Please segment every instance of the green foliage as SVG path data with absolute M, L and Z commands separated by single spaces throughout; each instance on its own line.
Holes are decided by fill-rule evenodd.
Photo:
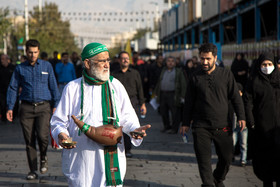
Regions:
M 11 24 L 11 23 L 9 19 L 8 20 L 9 10 L 8 8 L 0 8 L 0 48 L 3 48 L 4 46 L 4 44 L 3 39 L 8 36 L 7 35 L 11 27 L 10 28 Z
M 118 55 L 121 51 L 121 45 L 119 45 L 121 44 L 117 45 L 117 47 L 111 48 L 109 50 L 110 54 L 110 58 L 112 59 Z
M 9 30 L 12 23 L 10 21 L 7 17 L 9 14 L 9 10 L 8 8 L 2 9 L 4 8 L 0 8 L 0 34 L 1 38 L 4 34 L 7 34 Z
M 141 37 L 145 35 L 145 33 L 149 32 L 151 30 L 146 28 L 144 29 L 137 29 L 137 32 L 134 36 L 132 40 L 137 40 L 141 38 Z
M 71 53 L 74 51 L 80 53 L 81 51 L 76 44 L 74 35 L 70 32 L 70 25 L 69 21 L 63 21 L 61 18 L 61 14 L 58 10 L 58 6 L 54 3 L 46 3 L 42 8 L 41 14 L 39 11 L 39 7 L 37 6 L 32 9 L 34 10 L 30 12 L 29 31 L 29 39 L 37 39 L 40 43 L 40 47 L 41 51 L 44 51 L 48 53 L 50 58 L 55 50 L 60 53 L 65 52 Z M 17 38 L 19 39 L 23 36 L 24 32 L 24 24 L 22 24 L 20 29 L 18 29 Z

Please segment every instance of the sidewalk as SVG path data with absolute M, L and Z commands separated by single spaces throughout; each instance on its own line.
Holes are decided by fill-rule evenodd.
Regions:
M 132 150 L 133 157 L 128 159 L 128 167 L 125 182 L 125 187 L 133 187 L 137 186 L 142 187 L 201 187 L 201 181 L 195 156 L 193 147 L 193 143 L 191 133 L 188 133 L 189 143 L 185 144 L 179 134 L 173 135 L 161 133 L 160 131 L 163 127 L 160 116 L 149 106 L 146 119 L 140 119 L 142 124 L 150 123 L 153 127 L 147 132 L 148 134 L 141 146 Z M 226 179 L 224 183 L 226 187 L 262 187 L 262 182 L 254 175 L 252 166 L 240 167 L 237 161 L 231 167 Z M 214 147 L 212 148 L 213 155 L 213 163 L 212 168 L 215 168 L 215 164 L 217 160 Z M 236 161 L 240 159 L 236 157 Z
M 127 159 L 127 171 L 124 183 L 124 187 L 197 187 L 201 185 L 200 179 L 193 148 L 191 135 L 189 133 L 189 144 L 184 144 L 179 134 L 175 135 L 160 133 L 162 126 L 160 116 L 148 104 L 148 113 L 145 119 L 140 119 L 142 124 L 150 123 L 153 127 L 147 131 L 148 135 L 144 140 L 141 146 L 132 149 L 133 157 Z M 18 122 L 11 124 L 0 124 L 0 187 L 9 186 L 18 187 L 45 187 L 50 186 L 54 187 L 67 186 L 66 180 L 61 171 L 61 151 L 56 151 L 49 146 L 48 156 L 49 162 L 49 170 L 47 174 L 39 174 L 39 179 L 32 181 L 25 180 L 28 170 L 24 141 L 21 128 Z M 225 184 L 228 187 L 251 187 L 262 186 L 261 181 L 257 179 L 252 170 L 252 166 L 241 167 L 236 165 L 232 165 L 226 179 Z M 217 159 L 213 148 L 213 169 Z

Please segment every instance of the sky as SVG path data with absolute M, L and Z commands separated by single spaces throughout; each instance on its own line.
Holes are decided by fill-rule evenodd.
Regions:
M 96 38 L 107 38 L 112 36 L 117 33 L 135 30 L 138 28 L 153 27 L 153 20 L 156 16 L 160 17 L 162 12 L 163 11 L 168 9 L 166 5 L 163 0 L 28 0 L 28 9 L 32 11 L 34 6 L 38 6 L 40 1 L 41 1 L 43 6 L 47 2 L 53 2 L 57 4 L 59 10 L 62 14 L 62 20 L 69 20 L 71 24 L 71 31 L 77 36 L 81 36 L 90 40 Z M 23 15 L 25 0 L 0 0 L 0 7 L 3 8 L 9 7 L 10 10 L 15 10 L 20 11 Z M 156 14 L 157 7 L 159 13 Z

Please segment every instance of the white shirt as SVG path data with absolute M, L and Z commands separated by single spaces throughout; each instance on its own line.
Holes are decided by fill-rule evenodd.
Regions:
M 78 187 L 99 187 L 106 186 L 105 168 L 104 159 L 104 151 L 103 146 L 90 139 L 83 133 L 79 136 L 78 133 L 79 129 L 71 118 L 71 115 L 80 116 L 81 112 L 80 104 L 81 102 L 81 77 L 67 84 L 64 90 L 60 101 L 54 114 L 51 119 L 51 133 L 57 143 L 59 133 L 64 132 L 75 141 L 78 141 L 75 149 L 64 149 L 62 153 L 62 170 L 64 174 L 68 179 L 69 186 Z M 139 121 L 124 87 L 117 79 L 113 79 L 111 83 L 111 89 L 113 89 L 116 107 L 119 120 L 119 125 L 123 127 L 123 132 L 129 135 L 130 132 L 140 127 Z M 89 85 L 85 82 L 84 91 L 84 117 L 83 121 L 89 125 L 97 127 L 103 125 L 101 93 L 101 85 Z M 121 177 L 123 181 L 126 171 L 126 160 L 124 148 L 124 140 L 122 140 L 122 144 L 118 144 L 118 155 Z M 143 140 L 137 140 L 132 138 L 131 141 L 134 146 L 139 146 Z

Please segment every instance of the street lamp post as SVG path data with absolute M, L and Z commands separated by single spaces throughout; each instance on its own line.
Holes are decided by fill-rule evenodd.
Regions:
M 168 9 L 171 9 L 171 0 L 168 0 Z
M 39 0 L 39 14 L 40 18 L 39 16 L 41 22 L 42 20 L 42 0 Z
M 25 0 L 25 35 L 26 41 L 29 40 L 29 34 L 28 19 L 28 0 Z

